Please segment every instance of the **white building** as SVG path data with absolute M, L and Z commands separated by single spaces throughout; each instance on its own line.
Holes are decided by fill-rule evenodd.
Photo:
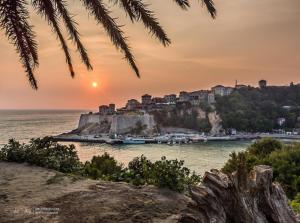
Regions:
M 225 96 L 227 96 L 231 94 L 234 88 L 230 87 L 226 87 L 222 85 L 218 85 L 216 86 L 211 88 L 212 92 L 216 95 Z

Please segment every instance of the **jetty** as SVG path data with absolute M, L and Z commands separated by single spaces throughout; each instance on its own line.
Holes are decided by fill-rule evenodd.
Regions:
M 95 143 L 118 144 L 172 144 L 170 145 L 177 144 L 198 143 L 212 141 L 236 141 L 249 140 L 253 140 L 261 138 L 259 135 L 253 134 L 249 135 L 219 136 L 207 136 L 203 134 L 192 134 L 178 133 L 168 134 L 153 136 L 146 137 L 140 136 L 126 136 L 120 135 L 112 138 L 108 135 L 81 135 L 75 134 L 65 133 L 57 136 L 53 136 L 54 141 L 69 142 L 82 142 Z

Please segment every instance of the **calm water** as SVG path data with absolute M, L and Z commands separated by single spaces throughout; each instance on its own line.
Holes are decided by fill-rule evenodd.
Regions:
M 107 152 L 112 155 L 120 162 L 127 164 L 133 158 L 143 154 L 152 160 L 160 159 L 161 156 L 165 156 L 169 159 L 180 159 L 185 160 L 186 166 L 200 173 L 213 168 L 221 168 L 228 158 L 231 151 L 239 151 L 245 149 L 249 143 L 243 142 L 236 142 L 214 143 L 210 143 L 197 144 L 176 146 L 160 145 L 156 144 L 152 145 L 122 145 L 114 146 L 103 144 L 75 143 L 79 156 L 82 161 L 90 160 L 93 155 L 98 155 Z M 78 123 L 80 114 L 86 111 L 62 111 L 50 110 L 28 110 L 24 111 L 8 110 L 0 111 L 0 147 L 7 142 L 9 138 L 14 138 L 20 141 L 25 142 L 34 137 L 41 137 L 49 135 L 55 135 L 75 129 Z

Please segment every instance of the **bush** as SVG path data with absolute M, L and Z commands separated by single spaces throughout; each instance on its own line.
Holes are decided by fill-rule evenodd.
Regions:
M 237 170 L 241 168 L 241 166 L 245 166 L 247 171 L 249 171 L 256 165 L 264 164 L 265 165 L 269 165 L 273 167 L 273 176 L 274 180 L 279 182 L 283 187 L 288 197 L 292 199 L 300 190 L 300 144 L 284 145 L 277 141 L 272 139 L 263 139 L 251 145 L 246 151 L 237 153 L 232 153 L 229 160 L 226 163 L 222 169 L 222 171 L 226 173 L 230 173 Z
M 167 160 L 166 157 L 163 157 L 159 160 L 153 163 L 145 157 L 141 156 L 133 159 L 129 164 L 127 169 L 124 175 L 125 181 L 130 182 L 136 185 L 151 184 L 159 187 L 168 188 L 175 191 L 181 192 L 185 190 L 188 185 L 194 184 L 198 184 L 201 180 L 200 176 L 195 174 L 194 172 L 191 174 L 189 169 L 183 166 L 185 161 L 171 160 Z
M 142 156 L 134 158 L 133 160 L 129 162 L 128 167 L 123 176 L 124 180 L 135 185 L 153 184 L 153 182 L 151 182 L 152 176 L 153 163 L 144 156 L 142 154 Z
M 67 146 L 56 143 L 49 137 L 33 139 L 27 144 L 21 144 L 17 141 L 13 139 L 9 140 L 8 144 L 3 147 L 0 151 L 0 160 L 5 161 L 20 162 L 18 163 L 26 162 L 31 164 L 56 170 L 65 173 L 70 173 L 79 176 L 80 175 L 94 179 L 98 179 L 114 181 L 122 181 L 134 184 L 135 185 L 154 185 L 160 187 L 168 188 L 175 191 L 182 192 L 190 185 L 199 183 L 201 179 L 199 175 L 192 173 L 188 168 L 184 167 L 184 161 L 172 160 L 168 160 L 164 156 L 160 160 L 153 163 L 144 156 L 134 158 L 129 164 L 127 169 L 117 162 L 113 157 L 106 153 L 101 156 L 94 156 L 91 161 L 86 162 L 84 165 L 79 161 L 74 145 Z M 49 183 L 58 181 L 55 176 Z
M 296 213 L 300 214 L 300 193 L 298 193 L 294 199 L 295 200 L 293 200 L 289 203 L 290 205 Z
M 187 168 L 183 166 L 185 161 L 181 160 L 179 162 L 176 158 L 176 160 L 167 160 L 166 157 L 162 157 L 161 160 L 155 162 L 153 166 L 153 184 L 159 187 L 166 187 L 171 189 L 172 190 L 181 192 L 185 190 L 187 186 L 192 184 L 196 184 L 200 182 L 201 178 L 193 172 L 191 176 L 190 175 L 190 170 Z
M 122 165 L 119 165 L 116 160 L 107 153 L 105 153 L 101 156 L 94 156 L 91 161 L 92 162 L 86 162 L 84 166 L 84 175 L 88 176 L 94 179 L 101 179 L 117 181 L 119 178 L 122 171 Z
M 81 164 L 77 155 L 74 145 L 65 146 L 57 143 L 53 141 L 49 137 L 33 139 L 27 144 L 21 144 L 17 141 L 13 139 L 10 139 L 8 144 L 3 147 L 0 152 L 0 156 L 1 160 L 5 161 L 9 161 L 21 163 L 26 162 L 31 164 L 56 170 L 61 172 L 68 173 L 74 172 L 80 170 Z
M 183 166 L 184 161 L 172 160 L 167 160 L 164 156 L 160 160 L 153 163 L 144 156 L 134 158 L 131 162 L 129 162 L 128 168 L 122 168 L 122 166 L 117 163 L 114 158 L 105 153 L 105 154 L 101 156 L 93 157 L 92 162 L 86 162 L 84 169 L 83 174 L 94 179 L 100 179 L 116 181 L 123 181 L 137 185 L 154 185 L 159 187 L 168 188 L 175 191 L 181 192 L 185 190 L 188 185 L 194 184 L 198 184 L 201 180 L 200 176 L 199 176 L 194 173 L 190 174 L 190 170 Z
M 251 154 L 260 158 L 264 158 L 274 151 L 277 150 L 281 150 L 283 146 L 282 143 L 277 140 L 270 138 L 265 138 L 263 139 L 258 141 L 254 143 L 248 148 L 249 154 Z
M 24 162 L 25 160 L 25 155 L 26 153 L 24 149 L 24 144 L 20 144 L 19 142 L 14 139 L 10 139 L 8 143 L 9 144 L 4 145 L 4 146 L 0 151 L 0 156 L 1 160 L 6 161 L 19 162 Z

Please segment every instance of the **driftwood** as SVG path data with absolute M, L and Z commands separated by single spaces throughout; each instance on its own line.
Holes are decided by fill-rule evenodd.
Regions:
M 202 186 L 194 186 L 190 187 L 190 194 L 199 211 L 199 215 L 195 216 L 187 215 L 182 215 L 180 222 L 222 223 L 296 223 L 295 216 L 288 204 L 288 200 L 280 184 L 276 183 L 272 183 L 273 171 L 271 167 L 262 165 L 260 166 L 255 166 L 254 168 L 249 174 L 241 170 L 237 171 L 230 175 L 226 175 L 217 170 L 213 170 L 205 173 Z

